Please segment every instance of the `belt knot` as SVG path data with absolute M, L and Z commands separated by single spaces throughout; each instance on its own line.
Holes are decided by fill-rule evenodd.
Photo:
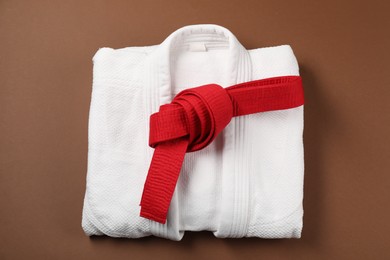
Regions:
M 184 90 L 176 95 L 170 104 L 161 105 L 159 112 L 152 114 L 150 118 L 150 122 L 149 145 L 154 148 L 161 142 L 171 141 L 181 138 L 188 138 L 188 143 L 187 152 L 197 151 L 205 147 L 213 141 L 218 135 L 228 124 L 233 116 L 233 106 L 231 98 L 225 89 L 216 84 L 211 84 Z

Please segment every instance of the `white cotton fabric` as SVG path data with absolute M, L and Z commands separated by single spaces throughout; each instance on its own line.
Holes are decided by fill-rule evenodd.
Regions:
M 184 27 L 174 32 L 159 45 L 143 47 L 131 47 L 119 49 L 100 48 L 93 58 L 93 86 L 89 122 L 88 172 L 82 220 L 82 227 L 87 235 L 106 235 L 114 237 L 136 238 L 153 235 L 173 240 L 181 240 L 185 231 L 209 230 L 217 237 L 297 238 L 301 236 L 303 212 L 302 202 L 304 169 L 302 136 L 303 132 L 303 106 L 291 109 L 253 114 L 234 118 L 219 136 L 206 149 L 186 154 L 182 169 L 170 207 L 166 224 L 162 224 L 140 217 L 140 201 L 153 150 L 148 146 L 149 116 L 158 110 L 160 105 L 169 103 L 178 92 L 184 89 L 212 83 L 226 87 L 242 82 L 278 76 L 299 75 L 297 61 L 289 45 L 246 50 L 228 29 L 215 25 L 193 25 Z

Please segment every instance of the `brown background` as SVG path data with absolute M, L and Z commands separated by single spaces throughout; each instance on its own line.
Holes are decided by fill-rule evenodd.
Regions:
M 141 259 L 155 258 L 162 259 L 200 258 L 239 259 L 390 259 L 390 210 L 389 206 L 390 172 L 390 22 L 388 1 L 227 1 L 52 1 L 4 1 L 0 2 L 0 189 L 0 259 L 114 259 L 118 258 Z M 214 23 L 229 28 L 248 49 L 290 43 L 299 61 L 304 82 L 306 99 L 305 114 L 305 211 L 303 236 L 301 240 L 218 239 L 208 232 L 187 232 L 180 243 L 152 237 L 136 240 L 86 237 L 81 228 L 81 215 L 87 163 L 87 129 L 92 80 L 92 57 L 99 47 L 120 47 L 158 44 L 173 31 L 185 25 L 199 23 Z

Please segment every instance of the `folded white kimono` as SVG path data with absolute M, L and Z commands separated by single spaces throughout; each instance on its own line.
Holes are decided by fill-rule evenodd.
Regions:
M 302 135 L 303 131 L 303 106 L 287 109 L 234 117 L 213 142 L 204 149 L 186 154 L 169 210 L 166 225 L 140 217 L 140 203 L 145 181 L 154 150 L 148 144 L 150 115 L 158 110 L 160 105 L 171 102 L 173 97 L 182 90 L 206 84 L 213 83 L 226 87 L 242 82 L 280 76 L 299 75 L 297 61 L 289 45 L 246 50 L 229 30 L 217 25 L 194 25 L 184 27 L 174 32 L 159 45 L 143 47 L 131 47 L 119 49 L 100 48 L 93 58 L 93 88 L 89 119 L 89 140 L 87 181 L 83 212 L 82 227 L 87 235 L 102 235 L 135 238 L 153 235 L 179 241 L 186 231 L 210 230 L 217 237 L 299 238 L 301 234 L 303 211 L 303 175 L 304 171 Z

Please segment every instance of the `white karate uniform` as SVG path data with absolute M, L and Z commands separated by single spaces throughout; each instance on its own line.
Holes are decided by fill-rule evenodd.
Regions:
M 211 144 L 202 150 L 186 154 L 178 182 L 170 206 L 166 224 L 162 224 L 140 217 L 140 200 L 154 149 L 148 146 L 149 128 L 149 116 L 158 111 L 159 106 L 170 102 L 177 93 L 184 89 L 212 83 L 226 87 L 243 82 L 277 76 L 299 75 L 298 63 L 289 45 L 246 50 L 228 29 L 215 25 L 194 25 L 180 28 L 158 45 L 143 47 L 129 47 L 120 49 L 100 48 L 93 58 L 93 86 L 89 120 L 89 140 L 87 181 L 83 212 L 82 227 L 87 235 L 103 235 L 133 238 L 153 235 L 179 241 L 186 231 L 210 230 L 217 237 L 297 238 L 301 236 L 303 212 L 302 202 L 304 169 L 302 136 L 303 132 L 303 106 L 295 108 L 234 117 L 229 124 Z

